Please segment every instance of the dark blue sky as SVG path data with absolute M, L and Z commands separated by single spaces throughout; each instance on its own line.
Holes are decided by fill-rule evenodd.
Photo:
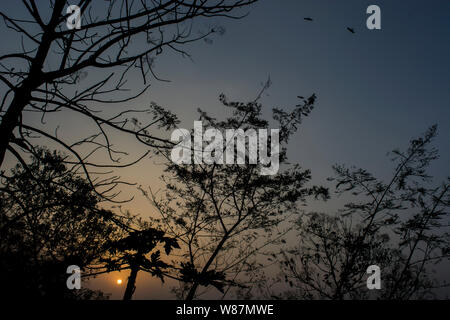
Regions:
M 450 2 L 445 0 L 424 1 L 298 0 L 261 0 L 249 9 L 249 16 L 241 20 L 219 20 L 226 30 L 225 35 L 214 38 L 213 44 L 199 42 L 186 47 L 193 60 L 166 51 L 156 59 L 155 69 L 160 77 L 171 80 L 170 83 L 153 81 L 150 91 L 130 107 L 146 107 L 150 101 L 155 101 L 178 113 L 185 127 L 192 127 L 198 106 L 214 114 L 222 113 L 217 97 L 222 91 L 232 99 L 246 101 L 254 99 L 269 74 L 273 82 L 262 101 L 268 113 L 273 106 L 290 108 L 298 102 L 296 95 L 318 94 L 317 108 L 291 142 L 291 161 L 299 162 L 313 170 L 315 178 L 321 180 L 331 174 L 331 165 L 337 162 L 362 166 L 373 171 L 384 169 L 386 152 L 396 147 L 406 147 L 409 139 L 419 134 L 436 122 L 439 126 L 439 136 L 435 143 L 441 150 L 441 160 L 436 164 L 434 172 L 446 175 L 450 156 L 450 68 Z M 376 4 L 381 8 L 382 30 L 367 30 L 366 25 L 366 8 L 371 4 Z M 16 34 L 6 33 L 3 40 L 2 52 L 20 44 Z M 80 123 L 72 120 L 65 124 L 66 131 L 60 133 L 71 137 L 80 132 Z M 24 17 L 24 11 L 12 2 L 5 2 L 0 5 L 14 16 Z M 137 74 L 128 81 L 131 88 L 142 87 L 142 78 Z M 208 20 L 196 26 L 205 29 L 212 23 Z M 89 70 L 89 75 L 94 77 L 102 72 Z M 347 26 L 354 28 L 357 33 L 351 34 L 346 30 Z M 303 17 L 313 17 L 313 22 L 304 21 Z M 60 116 L 53 126 L 64 120 Z
M 234 99 L 251 100 L 269 74 L 273 84 L 262 101 L 269 111 L 272 106 L 292 106 L 297 102 L 296 95 L 318 94 L 317 108 L 305 123 L 301 132 L 292 140 L 291 159 L 312 168 L 321 178 L 331 174 L 330 166 L 336 162 L 360 165 L 374 171 L 381 170 L 386 162 L 386 152 L 396 147 L 406 147 L 410 138 L 421 133 L 434 123 L 439 124 L 439 136 L 435 143 L 441 150 L 441 159 L 433 171 L 446 175 L 450 156 L 449 140 L 450 128 L 450 1 L 293 1 L 279 1 L 263 0 L 251 9 L 248 17 L 239 21 L 225 21 L 226 33 L 211 45 L 197 44 L 190 49 L 194 61 L 170 56 L 160 60 L 156 68 L 161 76 L 173 80 L 170 84 L 157 83 L 152 90 L 152 99 L 172 107 L 183 115 L 186 126 L 192 127 L 193 111 L 198 107 L 208 110 L 216 110 L 218 93 L 223 92 Z M 366 9 L 372 3 L 381 7 L 382 29 L 371 31 L 366 28 Z M 353 27 L 357 33 L 352 34 L 345 30 L 347 26 Z M 307 22 L 302 19 L 311 16 L 314 22 Z

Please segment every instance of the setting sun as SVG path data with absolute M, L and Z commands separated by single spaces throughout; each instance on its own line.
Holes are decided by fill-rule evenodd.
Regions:
M 119 285 L 123 284 L 122 283 L 122 279 L 119 279 L 115 282 Z

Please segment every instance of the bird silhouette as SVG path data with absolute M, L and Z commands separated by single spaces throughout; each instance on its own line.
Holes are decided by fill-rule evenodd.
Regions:
M 313 21 L 313 19 L 309 17 L 305 17 L 304 20 L 307 21 Z
M 352 33 L 354 34 L 355 32 L 353 28 L 347 27 L 347 30 Z

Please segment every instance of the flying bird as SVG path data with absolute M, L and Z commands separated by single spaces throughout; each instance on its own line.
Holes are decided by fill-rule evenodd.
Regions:
M 347 30 L 352 33 L 354 34 L 355 32 L 353 28 L 347 27 Z
M 313 19 L 309 17 L 305 17 L 304 20 L 307 21 L 313 21 Z

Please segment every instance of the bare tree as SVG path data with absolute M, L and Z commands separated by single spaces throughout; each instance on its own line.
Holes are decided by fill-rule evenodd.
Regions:
M 303 203 L 308 196 L 327 196 L 327 190 L 320 187 L 307 187 L 310 176 L 309 170 L 304 170 L 297 165 L 288 165 L 286 155 L 286 145 L 290 136 L 296 131 L 302 119 L 311 113 L 315 100 L 314 94 L 289 112 L 278 109 L 273 109 L 273 116 L 280 131 L 280 141 L 281 149 L 279 155 L 281 170 L 275 175 L 261 175 L 260 170 L 263 164 L 249 164 L 248 158 L 250 142 L 246 142 L 246 164 L 191 164 L 179 165 L 169 162 L 163 179 L 168 186 L 161 196 L 148 190 L 142 190 L 161 214 L 155 221 L 167 234 L 177 239 L 181 247 L 179 259 L 180 267 L 176 277 L 181 279 L 178 296 L 190 300 L 201 296 L 200 287 L 208 289 L 215 286 L 224 296 L 233 288 L 246 286 L 245 274 L 259 266 L 254 260 L 258 253 L 267 254 L 272 251 L 271 245 L 281 244 L 292 224 L 286 223 L 292 219 L 298 203 Z M 221 94 L 220 101 L 234 114 L 223 121 L 217 120 L 200 110 L 200 119 L 206 127 L 223 132 L 227 129 L 257 130 L 269 128 L 269 122 L 262 118 L 262 106 L 257 100 L 248 103 L 230 102 Z
M 284 279 L 293 289 L 284 296 L 294 298 L 321 299 L 361 299 L 365 298 L 400 299 L 431 298 L 435 293 L 437 288 L 448 286 L 449 282 L 433 274 L 433 268 L 440 267 L 440 263 L 450 260 L 450 235 L 448 231 L 448 221 L 450 202 L 450 177 L 439 186 L 433 186 L 427 171 L 429 164 L 438 157 L 437 150 L 429 145 L 436 134 L 436 126 L 432 126 L 422 137 L 411 140 L 408 150 L 403 152 L 395 149 L 392 153 L 395 169 L 389 181 L 384 182 L 363 169 L 349 169 L 343 166 L 335 166 L 337 189 L 339 194 L 351 194 L 357 198 L 354 202 L 350 202 L 336 215 L 313 213 L 299 221 L 299 243 L 297 248 L 284 251 L 281 265 Z M 381 269 L 382 290 L 369 291 L 366 286 L 367 268 L 371 265 L 378 265 Z
M 118 168 L 132 164 L 148 155 L 151 149 L 167 147 L 168 141 L 149 130 L 156 127 L 170 128 L 177 121 L 170 113 L 153 103 L 143 110 L 125 109 L 116 114 L 105 115 L 100 112 L 109 104 L 125 104 L 146 92 L 150 75 L 158 79 L 153 70 L 153 64 L 156 56 L 170 50 L 188 56 L 182 46 L 222 31 L 220 27 L 212 27 L 205 30 L 197 27 L 198 23 L 212 17 L 239 18 L 246 14 L 237 11 L 257 1 L 255 0 L 169 0 L 165 1 L 147 0 L 136 1 L 122 0 L 101 1 L 79 0 L 78 5 L 81 15 L 81 24 L 79 28 L 69 20 L 73 12 L 67 11 L 68 2 L 64 0 L 39 1 L 22 0 L 24 17 L 12 17 L 6 12 L 0 11 L 7 30 L 18 33 L 16 40 L 21 49 L 0 56 L 0 82 L 4 91 L 0 106 L 0 169 L 3 165 L 6 152 L 10 153 L 25 166 L 27 162 L 24 153 L 35 153 L 33 138 L 38 137 L 46 139 L 64 149 L 72 157 L 66 161 L 79 167 L 97 192 L 106 199 L 112 200 L 116 194 L 114 188 L 122 182 L 116 176 L 100 179 L 91 177 L 90 172 Z M 58 112 L 65 117 L 80 116 L 95 127 L 97 132 L 74 143 L 61 139 L 56 132 L 51 132 L 43 123 L 48 114 Z M 110 135 L 112 131 L 132 135 L 148 149 L 130 163 L 121 163 L 119 157 L 125 153 L 114 149 Z M 128 76 L 137 69 L 143 82 L 141 90 L 128 92 L 126 85 Z M 90 162 L 92 154 L 104 150 L 109 158 L 108 163 Z M 36 112 L 41 115 L 42 126 L 34 125 L 28 121 L 28 114 Z M 91 81 L 85 78 L 88 72 L 94 74 Z M 137 120 L 145 116 L 152 119 Z

